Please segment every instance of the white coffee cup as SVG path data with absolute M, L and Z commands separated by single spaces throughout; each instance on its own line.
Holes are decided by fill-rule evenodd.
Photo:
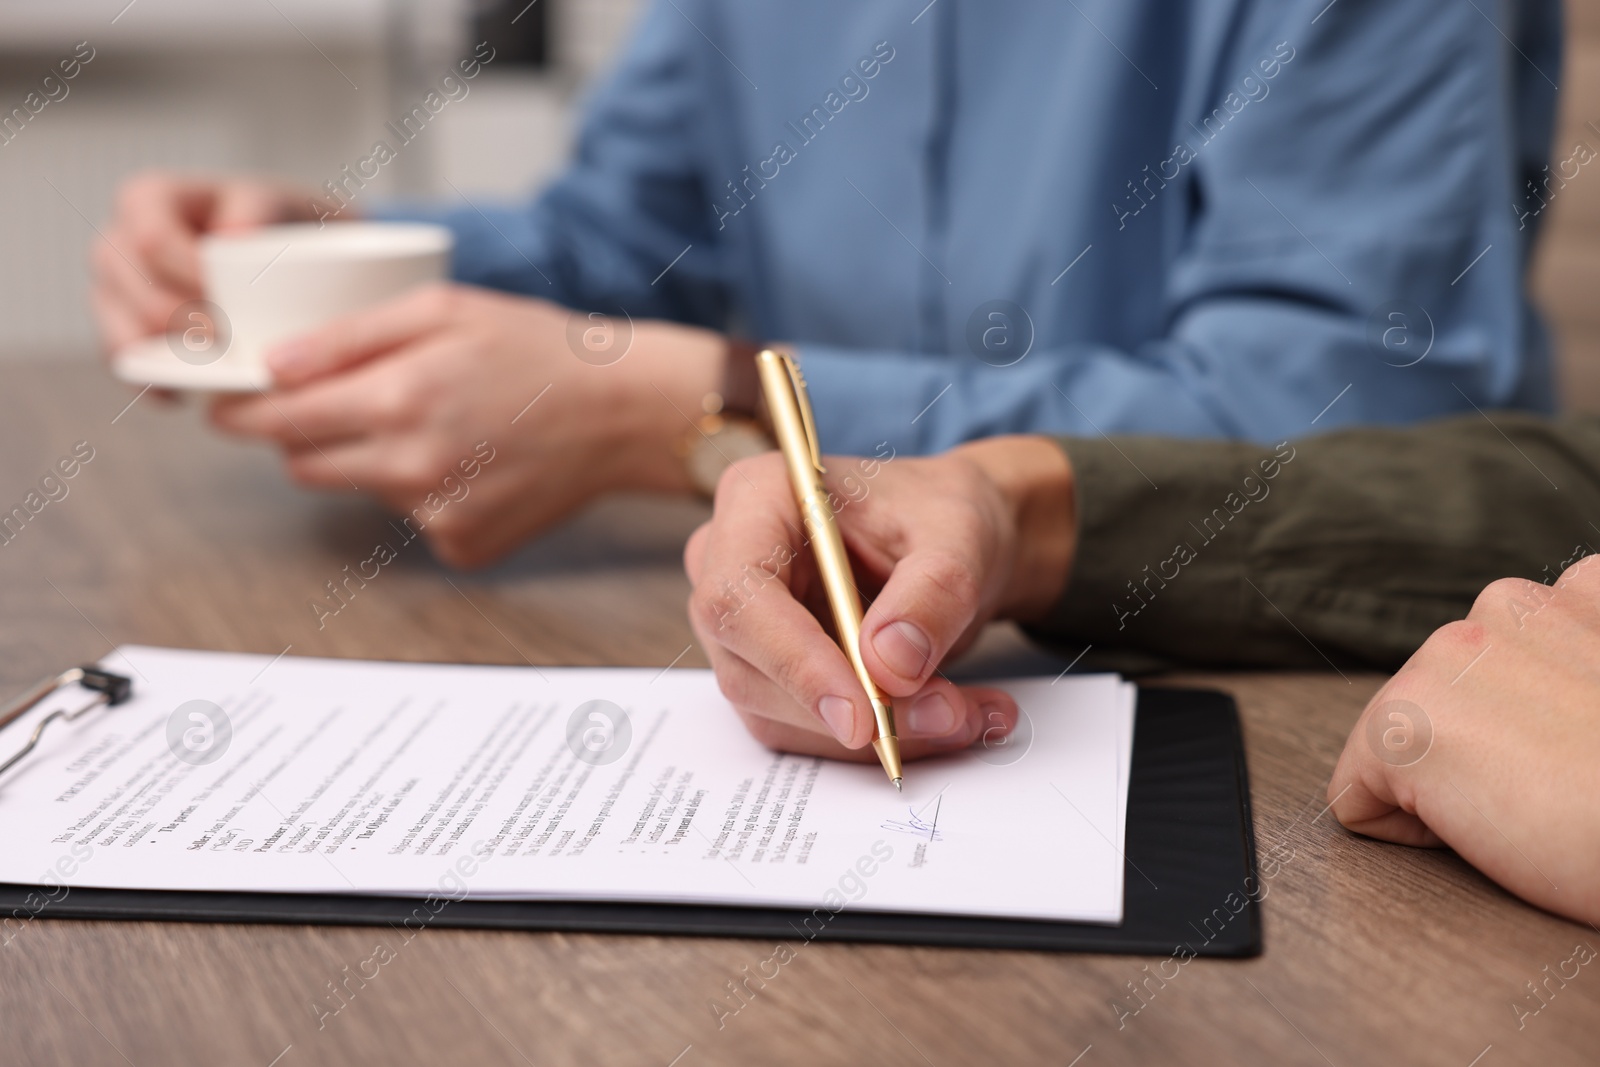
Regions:
M 308 332 L 337 317 L 385 301 L 421 284 L 445 278 L 453 240 L 449 229 L 431 224 L 395 222 L 350 222 L 322 226 L 314 223 L 271 226 L 240 234 L 206 235 L 199 244 L 206 299 L 186 304 L 175 313 L 165 336 L 146 339 L 119 353 L 113 364 L 122 380 L 173 388 L 209 391 L 242 391 L 268 387 L 272 381 L 264 356 L 277 343 Z

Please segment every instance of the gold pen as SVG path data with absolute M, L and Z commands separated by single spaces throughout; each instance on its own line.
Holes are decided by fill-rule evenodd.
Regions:
M 786 352 L 766 348 L 755 357 L 773 430 L 785 459 L 795 495 L 815 555 L 842 646 L 872 706 L 877 732 L 872 744 L 886 772 L 898 791 L 902 784 L 902 766 L 890 700 L 871 679 L 860 654 L 862 608 L 849 560 L 821 475 L 825 474 L 805 384 L 797 361 Z

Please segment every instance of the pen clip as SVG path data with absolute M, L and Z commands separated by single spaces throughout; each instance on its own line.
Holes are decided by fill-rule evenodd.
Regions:
M 805 381 L 797 360 L 786 352 L 778 352 L 789 375 L 794 391 L 796 402 L 813 465 L 819 473 L 827 473 L 821 459 L 820 448 L 815 428 L 813 414 Z

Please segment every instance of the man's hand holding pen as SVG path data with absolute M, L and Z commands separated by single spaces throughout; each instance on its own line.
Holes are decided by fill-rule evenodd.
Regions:
M 1000 618 L 1026 620 L 1048 609 L 1066 583 L 1076 526 L 1072 471 L 1063 450 L 1046 438 L 1010 437 L 976 442 L 931 459 L 900 459 L 881 467 L 865 495 L 834 484 L 856 468 L 849 459 L 828 459 L 825 481 L 843 503 L 836 515 L 866 607 L 860 650 L 869 675 L 894 701 L 902 754 L 908 760 L 963 748 L 994 728 L 1009 732 L 1018 718 L 1014 700 L 996 689 L 955 686 L 937 673 L 944 660 L 969 646 L 985 622 Z M 694 587 L 689 616 L 726 695 L 756 739 L 775 749 L 866 761 L 873 759 L 874 715 L 865 693 L 832 631 L 831 613 L 781 455 L 771 453 L 734 465 L 719 483 L 713 519 L 694 533 L 686 549 L 686 566 Z

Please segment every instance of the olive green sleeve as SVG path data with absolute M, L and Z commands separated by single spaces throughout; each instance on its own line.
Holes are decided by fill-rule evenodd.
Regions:
M 1028 628 L 1040 640 L 1135 655 L 1125 663 L 1309 667 L 1354 666 L 1394 669 L 1438 626 L 1464 616 L 1485 584 L 1507 575 L 1549 581 L 1600 541 L 1600 418 L 1496 412 L 1453 418 L 1412 427 L 1349 430 L 1275 446 L 1135 437 L 1063 440 L 1077 476 L 1079 543 L 1068 587 L 1051 614 Z

